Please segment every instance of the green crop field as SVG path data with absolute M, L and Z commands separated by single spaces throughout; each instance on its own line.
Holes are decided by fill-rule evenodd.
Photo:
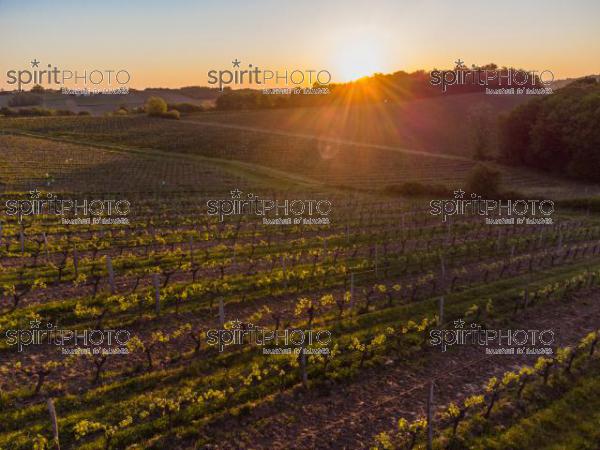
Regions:
M 45 449 L 54 438 L 54 417 L 61 448 L 101 449 L 186 448 L 425 448 L 429 387 L 434 386 L 434 406 L 429 410 L 436 448 L 595 448 L 597 407 L 580 399 L 597 397 L 598 353 L 595 349 L 600 321 L 600 222 L 593 198 L 599 186 L 490 162 L 500 173 L 503 187 L 515 193 L 556 201 L 552 224 L 488 225 L 480 215 L 456 215 L 445 221 L 430 211 L 433 198 L 455 198 L 451 190 L 464 189 L 477 163 L 465 154 L 406 147 L 390 135 L 374 138 L 342 129 L 319 134 L 310 122 L 301 129 L 286 123 L 295 113 L 286 110 L 255 113 L 199 113 L 174 121 L 144 116 L 0 118 L 0 192 L 2 211 L 0 234 L 0 332 L 7 337 L 48 324 L 83 335 L 86 330 L 125 330 L 129 338 L 119 353 L 79 353 L 47 342 L 29 343 L 19 350 L 10 339 L 0 342 L 0 449 Z M 557 338 L 551 355 L 488 355 L 480 345 L 460 346 L 443 351 L 430 342 L 432 330 L 453 328 L 456 320 L 490 329 L 555 329 Z M 280 202 L 293 199 L 328 201 L 327 222 L 268 225 L 257 214 L 210 213 L 211 201 L 234 201 L 235 193 Z M 49 212 L 19 216 L 10 211 L 17 201 L 31 202 L 35 193 L 82 202 L 87 199 L 124 199 L 130 204 L 126 223 L 74 223 Z M 330 341 L 303 345 L 308 354 L 267 352 L 275 346 L 240 342 L 218 348 L 208 337 L 234 330 L 326 330 Z M 410 197 L 389 189 L 410 182 L 447 191 Z M 570 441 L 572 421 L 582 431 Z M 563 434 L 555 442 L 549 429 Z
M 93 145 L 113 145 L 132 150 L 146 150 L 202 156 L 219 160 L 232 160 L 261 166 L 304 178 L 308 182 L 336 188 L 347 188 L 380 193 L 387 188 L 409 182 L 418 182 L 426 184 L 440 184 L 451 189 L 464 188 L 466 178 L 477 162 L 467 157 L 448 154 L 438 154 L 399 146 L 362 143 L 351 139 L 326 137 L 293 132 L 272 131 L 269 126 L 246 128 L 235 125 L 203 121 L 213 113 L 205 113 L 175 122 L 141 116 L 127 117 L 88 117 L 68 118 L 54 117 L 26 118 L 5 120 L 5 133 L 27 133 Z M 529 170 L 495 164 L 502 174 L 503 184 L 513 190 L 539 196 L 544 194 L 553 198 L 585 197 L 598 194 L 600 190 L 596 184 L 562 180 L 555 177 Z M 234 123 L 238 113 L 232 113 Z
M 0 0 L 0 450 L 600 450 L 600 0 L 469 1 L 353 0 L 298 1 Z

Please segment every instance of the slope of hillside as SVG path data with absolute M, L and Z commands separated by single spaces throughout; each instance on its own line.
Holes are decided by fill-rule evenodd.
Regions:
M 473 125 L 484 123 L 493 132 L 497 116 L 530 99 L 532 96 L 503 95 L 495 96 L 476 93 L 470 94 L 453 95 L 410 101 L 402 103 L 385 103 L 350 107 L 342 105 L 331 107 L 279 109 L 273 110 L 212 112 L 196 115 L 195 119 L 202 121 L 210 121 L 259 127 L 267 129 L 309 133 L 322 137 L 343 138 L 368 143 L 400 146 L 419 150 L 466 155 L 472 155 L 470 141 Z

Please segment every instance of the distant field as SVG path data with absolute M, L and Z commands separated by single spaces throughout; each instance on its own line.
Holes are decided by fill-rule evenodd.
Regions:
M 82 111 L 86 111 L 93 115 L 101 115 L 107 113 L 113 112 L 123 106 L 130 108 L 141 107 L 149 97 L 154 95 L 160 96 L 166 100 L 169 104 L 182 103 L 189 103 L 209 107 L 214 105 L 214 99 L 201 99 L 189 97 L 178 91 L 150 90 L 132 91 L 125 95 L 105 95 L 83 96 L 64 95 L 58 92 L 47 92 L 42 95 L 42 101 L 39 106 L 46 108 L 68 110 L 78 113 Z M 0 108 L 8 106 L 12 95 L 0 95 Z
M 119 191 L 140 192 L 192 190 L 198 192 L 213 192 L 235 186 L 244 187 L 248 180 L 220 167 L 205 162 L 183 161 L 158 155 L 131 153 L 29 137 L 0 135 L 0 191 L 17 191 L 45 187 L 62 192 L 96 192 Z
M 388 184 L 413 180 L 428 182 L 438 180 L 441 166 L 448 182 L 454 184 L 459 182 L 473 165 L 471 161 L 460 159 L 441 159 L 436 157 L 406 154 L 397 151 L 376 149 L 366 146 L 346 145 L 320 140 L 316 138 L 299 137 L 248 130 L 233 129 L 197 124 L 191 121 L 170 121 L 139 116 L 98 118 L 92 117 L 16 119 L 5 120 L 0 127 L 40 133 L 51 136 L 78 140 L 93 143 L 113 144 L 142 149 L 152 149 L 254 163 L 308 177 L 332 185 L 345 185 L 372 189 L 381 188 Z
M 418 150 L 471 156 L 470 130 L 475 120 L 485 120 L 492 126 L 499 115 L 530 99 L 530 96 L 517 96 L 509 95 L 495 96 L 476 93 L 440 97 L 395 103 L 384 103 L 361 106 L 340 105 L 328 107 L 315 107 L 235 111 L 211 111 L 193 116 L 193 120 L 233 124 L 282 131 L 315 135 L 320 137 L 341 138 L 367 143 L 399 146 Z M 54 109 L 67 109 L 75 112 L 88 111 L 95 115 L 113 112 L 123 106 L 131 108 L 142 106 L 150 95 L 162 96 L 168 104 L 181 103 L 192 103 L 197 105 L 212 106 L 215 100 L 190 98 L 176 91 L 135 91 L 127 95 L 117 96 L 110 95 L 87 97 L 64 96 L 58 93 L 44 94 L 42 106 Z M 0 96 L 0 107 L 6 106 L 10 96 Z
M 213 112 L 197 115 L 195 119 L 201 121 L 209 121 L 257 127 L 275 130 L 314 134 L 321 137 L 343 138 L 362 142 L 397 146 L 440 153 L 448 153 L 471 156 L 472 152 L 469 141 L 470 129 L 475 119 L 471 117 L 485 111 L 485 119 L 493 125 L 498 115 L 532 98 L 528 96 L 505 95 L 497 96 L 474 93 L 409 101 L 401 103 L 389 103 L 350 107 L 343 105 L 315 108 L 295 108 L 276 110 Z
M 151 149 L 170 153 L 187 154 L 257 165 L 329 186 L 358 188 L 362 190 L 379 191 L 389 186 L 413 181 L 442 184 L 455 189 L 464 186 L 465 179 L 476 162 L 466 157 L 442 154 L 423 154 L 395 146 L 359 144 L 344 136 L 338 139 L 328 136 L 312 135 L 306 129 L 301 132 L 271 129 L 268 121 L 264 128 L 234 124 L 246 116 L 241 113 L 231 113 L 231 123 L 219 123 L 216 118 L 225 121 L 226 115 L 204 114 L 176 121 L 149 118 L 141 115 L 125 117 L 62 117 L 6 119 L 0 121 L 0 129 L 28 132 L 91 144 L 108 144 L 130 149 Z M 600 192 L 598 186 L 568 181 L 518 168 L 501 167 L 505 188 L 558 198 L 587 196 Z M 213 117 L 214 122 L 198 123 L 201 117 Z M 177 182 L 186 185 L 186 176 L 176 176 Z M 288 111 L 273 111 L 268 114 L 288 114 Z M 185 169 L 195 173 L 194 164 Z M 109 173 L 120 173 L 118 167 L 114 172 L 107 168 Z M 268 113 L 255 112 L 259 115 Z

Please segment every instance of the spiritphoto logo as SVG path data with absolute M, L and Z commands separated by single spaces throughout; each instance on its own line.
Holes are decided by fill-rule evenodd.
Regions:
M 130 220 L 126 217 L 130 211 L 130 201 L 122 199 L 68 199 L 60 198 L 55 194 L 49 192 L 45 194 L 35 189 L 29 192 L 29 199 L 10 199 L 5 202 L 5 213 L 9 216 L 17 216 L 20 223 L 25 216 L 48 215 L 62 216 L 62 224 L 128 224 Z
M 442 221 L 446 222 L 449 217 L 457 215 L 475 215 L 486 216 L 486 223 L 492 225 L 508 225 L 515 224 L 538 225 L 549 225 L 553 223 L 552 215 L 555 210 L 553 201 L 535 199 L 531 200 L 519 199 L 495 200 L 485 199 L 473 192 L 469 198 L 464 198 L 466 192 L 460 189 L 454 192 L 454 199 L 438 199 L 430 201 L 430 215 L 442 215 Z
M 314 69 L 293 69 L 277 70 L 263 69 L 256 65 L 249 63 L 245 68 L 241 67 L 241 61 L 236 58 L 232 63 L 232 70 L 212 70 L 208 71 L 208 85 L 218 85 L 220 90 L 230 86 L 246 86 L 259 85 L 263 87 L 270 85 L 281 85 L 297 87 L 304 86 L 311 86 L 315 84 L 325 86 L 331 82 L 331 75 L 329 71 L 322 69 L 318 70 Z
M 494 66 L 488 67 L 489 66 L 480 67 L 473 64 L 469 69 L 463 62 L 460 58 L 454 62 L 455 66 L 453 70 L 434 70 L 430 72 L 430 83 L 434 86 L 441 86 L 443 92 L 447 92 L 448 86 L 463 85 L 491 86 L 498 87 L 505 86 L 509 88 L 515 87 L 524 89 L 523 93 L 535 93 L 537 92 L 527 92 L 526 89 L 547 88 L 551 85 L 554 80 L 554 75 L 552 71 L 546 69 L 542 70 L 525 70 L 509 68 L 498 68 Z M 537 93 L 548 93 L 548 90 L 544 90 Z
M 243 191 L 236 188 L 230 192 L 231 199 L 212 199 L 207 201 L 207 215 L 218 216 L 222 222 L 226 216 L 236 216 L 245 215 L 262 217 L 264 225 L 319 224 L 330 224 L 329 215 L 332 209 L 331 201 L 324 199 L 286 199 L 282 200 L 276 199 L 263 199 L 252 193 L 248 193 L 243 197 Z
M 546 355 L 553 354 L 553 347 L 556 343 L 556 332 L 552 329 L 487 329 L 476 323 L 471 323 L 469 328 L 465 328 L 465 320 L 459 319 L 453 322 L 454 329 L 436 329 L 430 330 L 430 345 L 440 347 L 443 352 L 447 351 L 448 347 L 469 345 L 485 347 L 485 352 L 489 355 L 504 354 L 513 355 L 517 354 L 526 355 Z
M 63 93 L 70 93 L 66 86 L 73 85 L 88 88 L 95 89 L 115 87 L 122 91 L 126 88 L 131 79 L 130 73 L 124 69 L 109 69 L 89 68 L 82 70 L 63 69 L 49 63 L 44 65 L 35 58 L 30 63 L 31 68 L 19 70 L 12 69 L 7 71 L 6 76 L 8 85 L 15 85 L 19 92 L 24 87 L 38 85 L 48 88 L 64 88 Z
M 26 348 L 32 345 L 51 345 L 60 347 L 63 354 L 128 354 L 127 343 L 131 336 L 129 331 L 125 329 L 64 329 L 50 323 L 43 326 L 41 320 L 31 320 L 29 329 L 9 329 L 5 331 L 6 341 L 9 346 L 15 346 L 18 352 L 22 352 Z
M 306 353 L 328 353 L 329 349 L 325 347 L 331 342 L 331 331 L 323 329 L 294 329 L 272 330 L 249 323 L 242 322 L 237 319 L 226 323 L 223 329 L 213 329 L 207 330 L 206 335 L 208 345 L 217 346 L 220 352 L 224 351 L 225 347 L 232 345 L 241 345 L 248 344 L 263 347 L 270 347 L 262 349 L 264 354 L 284 354 L 299 353 L 303 348 Z M 316 348 L 306 348 L 309 346 L 319 346 Z

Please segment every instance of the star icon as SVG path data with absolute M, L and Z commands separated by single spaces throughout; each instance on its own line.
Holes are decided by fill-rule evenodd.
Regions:
M 463 61 L 459 58 L 455 63 L 457 68 L 461 68 L 464 67 L 464 61 Z
M 455 329 L 456 328 L 463 328 L 465 323 L 464 320 L 460 319 L 453 321 Z
M 239 69 L 240 65 L 240 61 L 236 58 L 233 62 L 232 60 L 233 67 L 238 67 Z
M 29 191 L 31 199 L 35 199 L 40 197 L 40 191 L 37 190 L 37 189 L 33 189 L 35 190 Z
M 240 329 L 242 324 L 242 322 L 238 319 L 236 319 L 231 322 L 231 324 L 233 329 Z
M 241 191 L 237 188 L 231 191 L 230 190 L 230 194 L 233 199 L 237 199 L 241 198 L 242 191 Z
M 36 59 L 35 59 L 31 61 L 31 65 L 32 67 L 36 67 L 36 69 L 39 65 L 40 61 L 39 61 Z
M 465 193 L 466 192 L 461 189 L 454 191 L 454 197 L 457 199 L 461 198 L 462 199 Z
M 36 320 L 32 320 L 28 323 L 30 323 L 30 328 L 33 329 L 35 328 L 36 329 L 40 327 L 40 323 L 41 323 L 39 320 L 35 319 Z

